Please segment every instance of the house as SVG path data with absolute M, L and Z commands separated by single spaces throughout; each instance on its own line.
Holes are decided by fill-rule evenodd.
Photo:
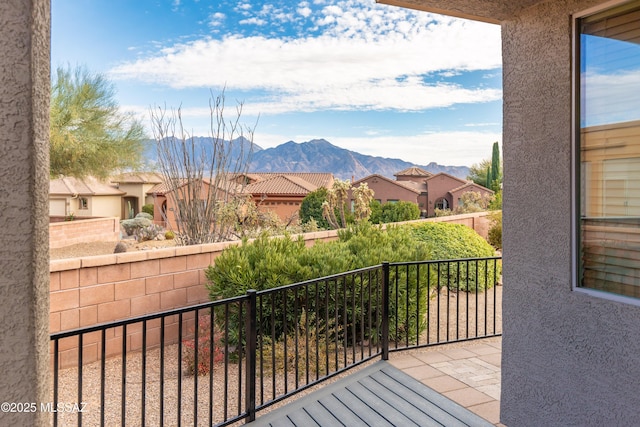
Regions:
M 244 189 L 245 193 L 251 194 L 253 200 L 261 210 L 270 210 L 276 213 L 281 220 L 286 221 L 297 215 L 303 199 L 310 193 L 321 187 L 331 188 L 334 180 L 332 173 L 254 173 L 248 175 L 248 183 Z
M 153 197 L 147 192 L 156 185 L 164 181 L 160 174 L 151 172 L 126 172 L 110 178 L 110 182 L 120 190 L 126 193 L 122 200 L 122 211 L 120 216 L 123 220 L 132 217 L 141 212 L 142 206 L 154 203 Z
M 362 184 L 367 184 L 368 187 L 374 191 L 374 199 L 382 204 L 390 202 L 407 201 L 418 204 L 422 212 L 426 214 L 425 207 L 427 203 L 426 185 L 423 183 L 418 183 L 410 181 L 395 181 L 378 174 L 373 174 L 352 183 L 352 187 L 357 187 Z M 350 191 L 349 193 L 350 203 L 354 202 Z
M 162 182 L 155 185 L 148 190 L 146 194 L 151 199 L 154 206 L 154 223 L 159 224 L 170 229 L 177 230 L 177 214 L 178 210 L 177 201 L 185 199 L 190 199 L 196 193 L 198 193 L 198 197 L 203 203 L 211 197 L 214 190 L 214 186 L 218 184 L 217 198 L 222 199 L 225 193 L 240 191 L 239 187 L 234 183 L 229 181 L 228 183 L 216 182 L 204 177 L 201 181 L 194 182 L 190 185 L 187 179 L 179 179 L 172 183 Z M 175 196 L 170 194 L 174 192 Z M 221 188 L 223 186 L 227 188 Z
M 72 215 L 76 217 L 122 217 L 122 201 L 126 193 L 116 187 L 92 177 L 82 179 L 71 177 L 63 177 L 49 181 L 49 216 L 54 217 L 66 217 Z
M 333 184 L 333 175 L 329 173 L 242 173 L 231 177 L 235 190 L 251 196 L 252 199 L 261 210 L 270 210 L 276 213 L 281 220 L 286 221 L 297 215 L 302 201 L 307 194 L 321 187 L 330 188 Z M 176 210 L 172 198 L 167 195 L 171 191 L 167 183 L 161 183 L 154 186 L 147 191 L 147 195 L 154 201 L 154 222 L 175 228 L 175 214 L 170 214 Z M 205 180 L 206 188 L 210 185 L 209 181 Z M 168 213 L 169 221 L 165 221 Z
M 501 421 L 508 426 L 535 425 L 634 425 L 638 424 L 640 361 L 640 299 L 635 295 L 640 282 L 637 261 L 625 264 L 631 277 L 590 278 L 591 265 L 582 260 L 585 243 L 603 251 L 605 262 L 614 252 L 633 254 L 638 242 L 621 240 L 637 236 L 637 216 L 615 216 L 589 217 L 587 208 L 597 195 L 587 183 L 597 183 L 603 188 L 633 189 L 637 181 L 633 159 L 639 157 L 637 149 L 630 151 L 634 157 L 618 157 L 621 144 L 638 147 L 638 139 L 631 135 L 612 143 L 612 150 L 589 149 L 588 134 L 602 126 L 618 130 L 639 118 L 636 96 L 618 96 L 621 91 L 599 87 L 600 99 L 583 99 L 595 83 L 614 83 L 625 95 L 637 93 L 633 77 L 638 67 L 639 1 L 597 0 L 379 0 L 385 3 L 498 24 L 502 29 L 504 100 L 504 269 Z M 0 3 L 0 39 L 18 41 L 0 45 L 0 64 L 13 72 L 0 74 L 2 155 L 0 159 L 0 188 L 12 197 L 0 198 L 0 220 L 2 249 L 0 288 L 8 297 L 0 299 L 0 340 L 5 350 L 1 354 L 0 400 L 4 402 L 49 402 L 48 313 L 49 266 L 47 249 L 48 183 L 48 104 L 50 77 L 50 3 L 46 1 L 16 0 Z M 0 412 L 0 425 L 49 425 L 49 413 L 38 411 L 26 413 Z M 609 55 L 584 55 L 586 49 L 621 43 L 624 50 L 608 49 L 612 55 L 625 54 L 624 61 L 606 61 Z M 609 156 L 601 160 L 614 167 L 610 179 L 599 179 L 591 152 Z M 624 198 L 599 198 L 602 206 L 622 207 L 634 204 L 634 191 L 624 191 Z M 620 117 L 603 116 L 600 120 L 580 120 L 594 106 L 591 101 Z M 582 69 L 597 71 L 606 77 L 587 81 Z M 599 230 L 603 234 L 585 242 L 582 236 Z M 624 72 L 615 69 L 616 64 L 632 65 Z M 606 247 L 607 240 L 619 247 Z M 597 287 L 612 281 L 604 290 Z M 611 233 L 616 226 L 623 233 Z M 612 263 L 607 270 L 617 272 Z
M 504 166 L 505 171 L 503 209 L 504 270 L 501 422 L 509 426 L 540 425 L 637 425 L 640 402 L 640 308 L 640 264 L 638 260 L 638 212 L 640 140 L 637 75 L 640 64 L 640 2 L 619 0 L 380 0 L 384 3 L 498 24 L 502 31 L 504 125 L 503 130 Z
M 448 209 L 452 210 L 458 207 L 463 194 L 472 191 L 483 195 L 492 196 L 494 192 L 480 185 L 443 173 L 432 174 L 418 167 L 411 167 L 395 174 L 395 181 L 377 174 L 368 176 L 353 183 L 354 188 L 365 182 L 374 192 L 374 198 L 383 204 L 388 202 L 407 201 L 418 204 L 423 216 L 428 217 L 435 216 L 435 209 Z

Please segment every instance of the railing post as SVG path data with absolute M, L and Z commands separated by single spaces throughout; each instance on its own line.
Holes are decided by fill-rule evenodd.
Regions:
M 248 306 L 247 315 L 245 323 L 246 333 L 246 402 L 247 414 L 246 423 L 254 421 L 256 417 L 256 356 L 257 330 L 256 326 L 257 306 L 256 301 L 257 299 L 255 290 L 252 289 L 247 291 L 248 301 Z
M 382 287 L 382 335 L 381 339 L 382 347 L 382 360 L 389 360 L 389 297 L 390 299 L 389 290 L 390 289 L 389 282 L 389 262 L 383 262 L 382 265 L 383 280 Z

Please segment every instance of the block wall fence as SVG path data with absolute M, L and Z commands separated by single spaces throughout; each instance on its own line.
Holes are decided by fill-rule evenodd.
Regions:
M 49 248 L 58 248 L 79 243 L 114 241 L 114 245 L 120 238 L 120 226 L 118 217 L 108 217 L 110 218 L 77 219 L 70 221 L 51 222 L 49 225 Z
M 54 260 L 50 261 L 50 333 L 70 330 L 155 313 L 166 310 L 185 307 L 209 301 L 204 271 L 226 247 L 239 244 L 239 242 L 218 243 L 156 249 L 70 259 Z M 434 218 L 421 221 L 460 223 L 469 226 L 486 238 L 489 223 L 486 212 L 448 217 Z M 60 340 L 60 367 L 77 365 L 78 357 L 77 338 Z M 100 335 L 96 332 L 83 337 L 83 363 L 89 363 L 98 360 L 100 353 Z M 121 328 L 107 332 L 105 352 L 109 356 L 120 354 L 122 347 L 122 335 Z M 141 349 L 142 339 L 141 325 L 135 324 L 127 328 L 127 348 L 133 351 Z M 337 240 L 337 231 L 322 231 L 303 234 L 307 247 L 318 241 L 328 241 Z M 158 321 L 152 321 L 147 326 L 147 348 L 159 345 L 160 330 Z M 165 323 L 165 343 L 177 342 L 177 317 L 174 323 Z M 183 334 L 188 333 L 188 328 L 193 329 L 193 319 L 184 317 Z

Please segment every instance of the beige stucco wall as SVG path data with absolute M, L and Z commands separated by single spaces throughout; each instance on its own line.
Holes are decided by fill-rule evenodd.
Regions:
M 49 402 L 48 350 L 48 218 L 49 214 L 48 195 L 49 181 L 48 118 L 50 66 L 49 49 L 50 8 L 48 1 L 25 0 L 0 1 L 0 190 L 4 196 L 0 198 L 0 302 L 0 402 Z M 48 415 L 44 413 L 12 413 L 0 411 L 0 426 L 24 426 L 49 425 Z
M 504 261 L 503 328 L 501 421 L 511 427 L 537 425 L 567 426 L 606 425 L 637 425 L 640 396 L 637 380 L 640 374 L 640 307 L 599 298 L 571 290 L 571 206 L 572 111 L 571 106 L 571 14 L 603 2 L 580 0 L 552 0 L 526 10 L 502 25 L 504 71 L 504 202 L 503 209 Z
M 94 196 L 89 198 L 89 203 L 88 216 L 99 217 L 120 217 L 122 212 L 122 196 Z

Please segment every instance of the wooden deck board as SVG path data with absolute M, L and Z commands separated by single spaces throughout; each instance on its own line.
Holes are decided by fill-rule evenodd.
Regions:
M 345 426 L 409 426 L 413 425 L 422 427 L 441 426 L 463 426 L 484 427 L 492 424 L 423 384 L 384 361 L 379 361 L 305 396 L 262 416 L 258 413 L 257 419 L 250 426 L 292 426 L 304 427 L 317 425 L 322 427 Z

